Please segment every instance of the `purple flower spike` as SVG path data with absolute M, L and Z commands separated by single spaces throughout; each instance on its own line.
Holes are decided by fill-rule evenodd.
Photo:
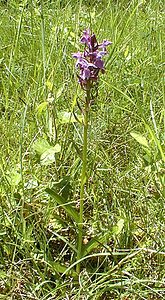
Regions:
M 85 44 L 85 48 L 83 53 L 79 52 L 73 54 L 73 58 L 77 58 L 76 67 L 80 69 L 80 73 L 78 74 L 79 82 L 82 88 L 86 90 L 86 89 L 90 89 L 93 85 L 94 82 L 97 82 L 99 74 L 99 72 L 104 73 L 105 71 L 104 67 L 104 63 L 102 59 L 103 56 L 107 54 L 107 52 L 106 47 L 111 44 L 112 44 L 112 42 L 105 40 L 100 44 L 98 44 L 95 34 L 90 35 L 90 30 L 88 29 L 83 32 L 83 35 L 81 39 L 81 43 Z M 102 51 L 98 51 L 101 47 Z

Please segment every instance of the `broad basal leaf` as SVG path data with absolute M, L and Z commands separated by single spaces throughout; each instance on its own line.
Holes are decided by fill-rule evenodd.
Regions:
M 54 145 L 56 146 L 51 146 L 46 140 L 42 139 L 40 139 L 33 144 L 33 148 L 40 157 L 40 161 L 42 165 L 48 165 L 52 164 L 55 160 L 55 153 L 57 153 L 61 151 L 61 146 L 58 144 Z
M 36 152 L 38 155 L 42 155 L 46 150 L 50 149 L 51 146 L 50 145 L 47 140 L 43 139 L 38 139 L 38 140 L 34 142 L 33 147 L 33 148 Z
M 41 165 L 48 165 L 52 164 L 55 160 L 55 153 L 57 153 L 55 149 L 55 147 L 52 147 L 50 148 L 43 153 L 40 158 Z

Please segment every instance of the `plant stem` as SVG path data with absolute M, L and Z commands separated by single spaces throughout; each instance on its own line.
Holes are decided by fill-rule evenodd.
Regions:
M 83 143 L 83 152 L 82 161 L 83 159 L 81 178 L 80 197 L 80 211 L 79 215 L 78 234 L 78 245 L 77 260 L 79 260 L 81 259 L 82 249 L 83 229 L 83 219 L 84 201 L 84 187 L 86 180 L 86 176 L 87 158 L 87 142 L 88 124 L 89 105 L 90 99 L 90 89 L 88 89 L 86 95 L 86 99 L 84 113 L 84 117 Z M 77 266 L 76 270 L 79 275 L 80 272 L 80 263 L 78 263 Z

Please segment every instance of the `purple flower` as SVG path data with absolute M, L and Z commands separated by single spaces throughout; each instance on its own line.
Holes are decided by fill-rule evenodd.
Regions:
M 82 53 L 80 52 L 76 52 L 78 53 L 74 53 L 72 54 L 73 58 L 77 58 L 77 59 L 82 57 Z
M 105 71 L 104 66 L 104 62 L 102 59 L 103 56 L 107 54 L 107 52 L 106 47 L 111 44 L 113 44 L 109 41 L 105 40 L 102 42 L 104 43 L 98 44 L 95 34 L 90 35 L 90 30 L 88 29 L 83 32 L 83 35 L 80 41 L 85 45 L 84 51 L 83 53 L 79 52 L 73 54 L 73 58 L 77 58 L 76 64 L 76 68 L 79 68 L 80 72 L 78 75 L 77 75 L 82 88 L 87 89 L 91 88 L 94 81 L 95 83 L 98 79 L 99 74 L 100 70 L 103 74 Z M 99 51 L 100 48 L 102 48 L 102 51 Z
M 87 45 L 90 45 L 91 39 L 90 34 L 90 30 L 88 29 L 86 30 L 85 30 L 83 35 L 80 41 L 82 42 L 80 43 L 83 43 Z
M 106 52 L 106 48 L 107 46 L 112 44 L 112 42 L 105 40 L 104 39 L 103 43 L 98 46 L 98 48 L 102 48 L 104 52 Z

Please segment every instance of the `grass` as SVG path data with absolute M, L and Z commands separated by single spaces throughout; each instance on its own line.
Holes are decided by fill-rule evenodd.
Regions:
M 163 76 L 163 58 L 164 54 L 163 35 L 164 28 L 163 1 L 115 1 L 109 0 L 89 1 L 10 1 L 0 1 L 0 130 L 1 134 L 0 161 L 1 182 L 0 235 L 0 299 L 33 299 L 37 300 L 64 299 L 133 299 L 165 299 L 165 237 L 165 213 L 164 209 L 165 189 L 164 157 L 165 143 L 165 110 Z M 84 96 L 77 84 L 72 53 L 80 49 L 79 40 L 83 29 L 91 27 L 101 41 L 105 38 L 113 42 L 106 60 L 106 74 L 100 78 L 98 98 L 92 106 L 90 113 L 88 141 L 88 179 L 85 185 L 83 251 L 81 262 L 81 271 L 78 278 L 75 272 L 77 263 L 77 250 L 76 246 L 77 234 L 76 220 L 79 210 L 79 201 L 82 141 L 82 126 L 72 118 L 69 112 L 80 112 L 75 104 L 77 99 L 81 102 Z

